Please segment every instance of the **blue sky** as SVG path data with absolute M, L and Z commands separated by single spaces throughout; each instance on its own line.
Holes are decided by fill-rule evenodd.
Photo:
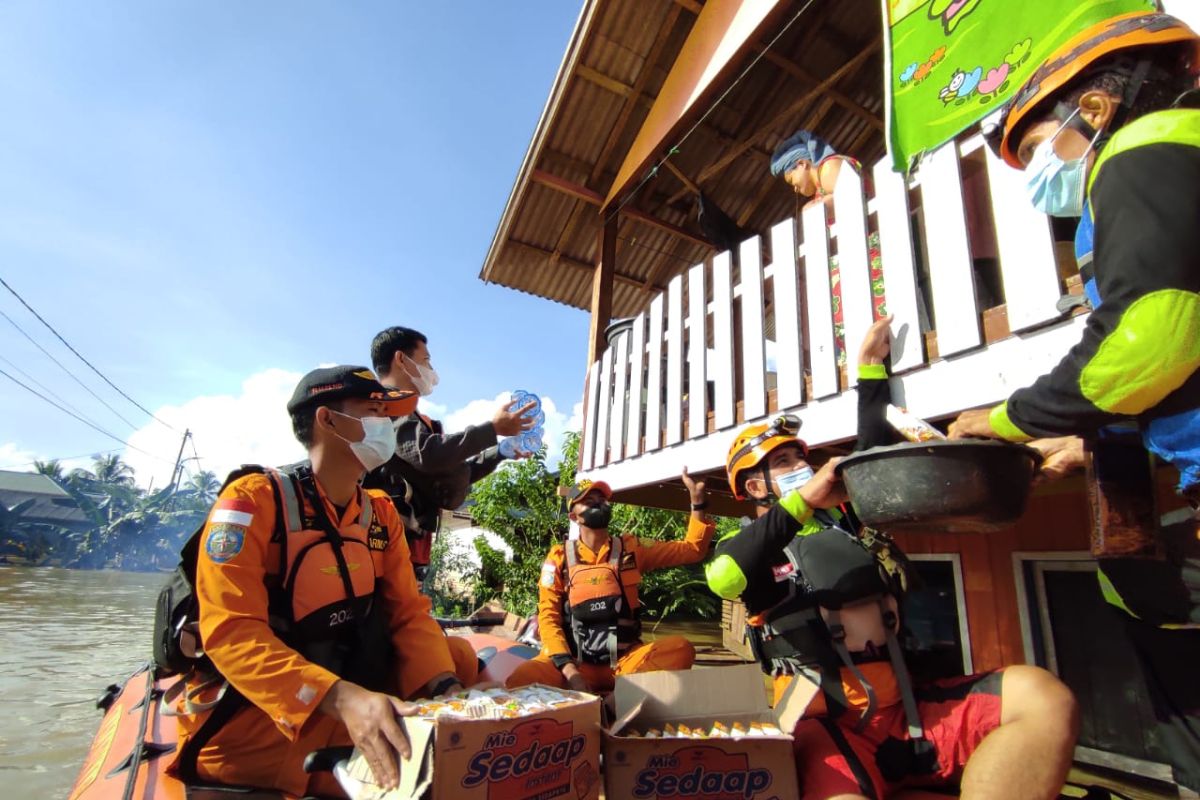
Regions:
M 520 386 L 552 399 L 557 427 L 565 427 L 582 390 L 588 315 L 477 280 L 482 261 L 580 9 L 570 0 L 403 2 L 47 2 L 21 0 L 0 5 L 0 274 L 121 388 L 174 425 L 195 427 L 198 452 L 211 468 L 274 455 L 288 447 L 283 402 L 297 375 L 321 363 L 367 363 L 370 337 L 388 324 L 406 324 L 426 332 L 441 380 L 430 409 L 461 423 L 485 417 L 499 393 Z M 0 291 L 0 307 L 138 427 L 137 432 L 113 415 L 0 318 L 0 354 L 107 429 L 164 459 L 172 459 L 179 439 L 112 392 L 58 344 L 7 292 Z M 119 446 L 0 378 L 0 469 L 36 457 L 71 456 Z M 163 463 L 129 452 L 139 470 Z

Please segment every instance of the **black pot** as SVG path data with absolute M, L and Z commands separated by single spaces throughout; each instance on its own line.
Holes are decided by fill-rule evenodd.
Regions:
M 940 440 L 872 448 L 846 457 L 835 469 L 844 481 L 857 514 L 864 524 L 887 531 L 918 531 L 985 532 L 1009 526 L 1023 515 L 1032 485 L 1032 480 L 1042 458 L 1039 452 L 1024 445 L 992 440 Z

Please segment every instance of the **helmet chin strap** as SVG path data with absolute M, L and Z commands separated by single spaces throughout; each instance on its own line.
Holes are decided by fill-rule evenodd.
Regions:
M 770 506 L 779 500 L 778 496 L 775 494 L 769 466 L 765 459 L 761 465 L 762 476 L 766 489 L 766 496 L 762 498 L 753 498 L 755 504 L 759 506 Z

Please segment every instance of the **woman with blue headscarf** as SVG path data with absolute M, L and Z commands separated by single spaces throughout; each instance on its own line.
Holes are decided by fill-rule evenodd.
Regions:
M 807 130 L 799 130 L 781 142 L 772 155 L 770 166 L 772 175 L 780 176 L 802 197 L 810 198 L 804 208 L 823 202 L 832 206 L 833 192 L 843 163 L 848 163 L 857 173 L 862 174 L 861 164 L 852 157 L 838 154 L 828 142 Z M 868 234 L 869 269 L 874 320 L 887 316 L 878 232 Z M 846 365 L 845 342 L 839 267 L 836 254 L 829 263 L 832 298 L 836 358 L 839 366 Z
M 848 161 L 856 170 L 861 172 L 861 164 L 852 158 L 838 154 L 830 144 L 818 136 L 806 130 L 799 130 L 780 144 L 773 153 L 770 166 L 772 175 L 780 176 L 800 195 L 811 199 L 808 205 L 818 202 L 829 202 L 843 161 Z

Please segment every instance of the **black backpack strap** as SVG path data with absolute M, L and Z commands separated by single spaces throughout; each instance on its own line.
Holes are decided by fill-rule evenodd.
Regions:
M 879 598 L 879 606 L 886 634 L 887 647 L 904 708 L 909 736 L 914 742 L 925 739 L 923 725 L 920 718 L 910 675 L 904 660 L 902 649 L 895 633 L 898 623 L 897 615 L 887 605 L 887 596 Z
M 177 761 L 179 777 L 186 783 L 193 784 L 200 780 L 197 771 L 197 760 L 202 749 L 223 726 L 232 719 L 237 712 L 249 704 L 245 697 L 232 686 L 228 686 L 220 700 L 212 710 L 210 714 L 194 735 L 189 738 L 181 750 Z
M 347 601 L 354 602 L 356 595 L 343 549 L 343 538 L 337 526 L 330 518 L 324 502 L 316 488 L 315 479 L 310 468 L 301 467 L 295 474 L 302 494 L 312 508 L 315 522 L 325 534 L 326 539 L 331 545 Z
M 855 732 L 862 732 L 874 715 L 876 708 L 877 698 L 873 687 L 854 661 L 845 644 L 846 633 L 841 621 L 840 611 L 836 609 L 827 609 L 827 624 L 831 639 L 832 646 L 843 664 L 854 676 L 860 683 L 867 696 L 868 704 L 855 726 Z M 841 688 L 840 670 L 837 670 L 837 683 Z M 843 688 L 842 695 L 843 704 L 845 704 L 845 696 Z

